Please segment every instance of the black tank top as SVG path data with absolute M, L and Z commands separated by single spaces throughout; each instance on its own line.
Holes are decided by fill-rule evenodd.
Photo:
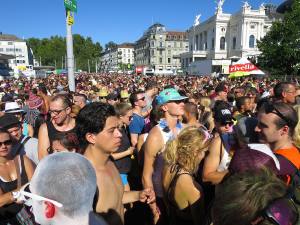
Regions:
M 46 123 L 48 132 L 48 136 L 50 144 L 51 145 L 52 145 L 52 141 L 53 141 L 55 136 L 58 134 L 74 133 L 76 134 L 76 129 L 75 127 L 70 130 L 66 131 L 59 131 L 56 129 L 51 121 L 47 121 Z
M 3 219 L 9 219 L 15 217 L 18 212 L 23 208 L 23 205 L 21 204 L 11 203 L 11 204 L 0 207 L 0 222 L 2 218 Z M 16 189 L 17 187 L 17 180 L 6 182 L 1 179 L 0 180 L 0 187 L 3 192 L 3 193 L 7 193 Z M 21 185 L 28 183 L 28 178 L 26 172 L 24 163 L 24 159 L 22 155 L 20 155 L 21 167 L 20 165 L 21 171 L 20 170 L 21 181 Z

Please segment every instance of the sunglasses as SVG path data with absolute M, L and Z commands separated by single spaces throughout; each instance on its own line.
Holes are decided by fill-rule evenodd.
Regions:
M 7 146 L 11 145 L 12 144 L 12 140 L 6 140 L 2 142 L 0 142 L 0 146 L 4 145 Z
M 282 198 L 275 199 L 275 200 L 271 202 L 263 212 L 261 217 L 260 217 L 255 220 L 257 222 L 252 222 L 251 225 L 256 225 L 260 223 L 264 220 L 267 220 L 276 225 L 296 225 L 299 218 L 299 214 L 296 206 L 294 202 L 291 198 L 286 197 L 282 197 Z
M 55 114 L 53 115 L 58 115 L 63 111 L 69 107 L 66 107 L 66 108 L 59 110 L 50 110 L 48 111 L 50 115 Z
M 139 102 L 139 100 L 144 101 L 145 99 L 145 97 L 141 97 L 143 98 L 138 99 Z
M 177 104 L 184 103 L 187 101 L 185 100 L 173 100 L 166 102 L 169 103 L 173 103 Z
M 270 103 L 266 103 L 265 106 L 265 113 L 267 114 L 271 113 L 275 114 L 279 117 L 284 121 L 285 121 L 288 126 L 292 125 L 293 124 L 291 120 L 285 117 L 274 105 Z
M 20 198 L 23 202 L 24 201 L 27 206 L 32 206 L 32 199 L 38 201 L 45 201 L 51 203 L 57 207 L 60 208 L 64 205 L 54 200 L 49 199 L 36 194 L 31 193 L 29 189 L 29 184 L 31 183 L 27 183 L 19 192 L 21 196 Z M 26 189 L 27 191 L 24 190 Z
M 233 126 L 234 122 L 230 121 L 231 122 L 227 121 L 224 121 L 220 122 L 221 127 L 222 126 L 225 126 L 230 125 L 228 126 Z

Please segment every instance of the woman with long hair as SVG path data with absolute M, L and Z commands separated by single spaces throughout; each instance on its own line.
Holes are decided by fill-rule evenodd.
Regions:
M 199 164 L 204 157 L 210 143 L 211 137 L 207 129 L 203 127 L 189 126 L 180 132 L 176 139 L 169 141 L 163 154 L 164 155 L 165 165 L 163 172 L 163 178 L 164 198 L 166 202 L 170 219 L 171 225 L 179 225 L 190 224 L 197 225 L 206 223 L 205 215 L 204 200 L 201 186 L 195 181 L 194 176 L 198 169 Z
M 0 224 L 4 225 L 13 224 L 13 225 L 34 224 L 33 222 L 32 215 L 25 209 L 23 204 L 19 204 L 18 197 L 18 192 L 23 184 L 24 185 L 30 181 L 33 175 L 34 171 L 34 167 L 31 161 L 24 155 L 16 155 L 13 159 L 11 156 L 12 144 L 12 140 L 8 132 L 0 128 Z

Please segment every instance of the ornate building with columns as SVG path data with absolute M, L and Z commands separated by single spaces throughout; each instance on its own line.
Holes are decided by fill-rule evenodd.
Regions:
M 261 53 L 257 47 L 257 41 L 264 37 L 272 25 L 273 21 L 277 19 L 277 15 L 273 9 L 261 5 L 258 9 L 253 9 L 246 1 L 240 11 L 234 14 L 224 13 L 222 9 L 225 0 L 219 0 L 216 10 L 215 15 L 203 22 L 199 22 L 199 15 L 196 18 L 195 24 L 188 30 L 189 48 L 189 52 L 181 54 L 181 58 L 182 68 L 189 73 L 197 73 L 200 75 L 207 75 L 215 72 L 216 73 L 228 74 L 229 66 L 233 61 L 243 57 L 250 58 L 254 58 Z M 190 70 L 194 67 L 194 71 Z

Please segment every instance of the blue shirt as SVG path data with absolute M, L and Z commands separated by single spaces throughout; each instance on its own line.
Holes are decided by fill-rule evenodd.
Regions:
M 141 134 L 143 131 L 145 124 L 144 118 L 141 116 L 137 114 L 133 113 L 132 121 L 131 122 L 129 126 L 129 132 L 132 134 Z

